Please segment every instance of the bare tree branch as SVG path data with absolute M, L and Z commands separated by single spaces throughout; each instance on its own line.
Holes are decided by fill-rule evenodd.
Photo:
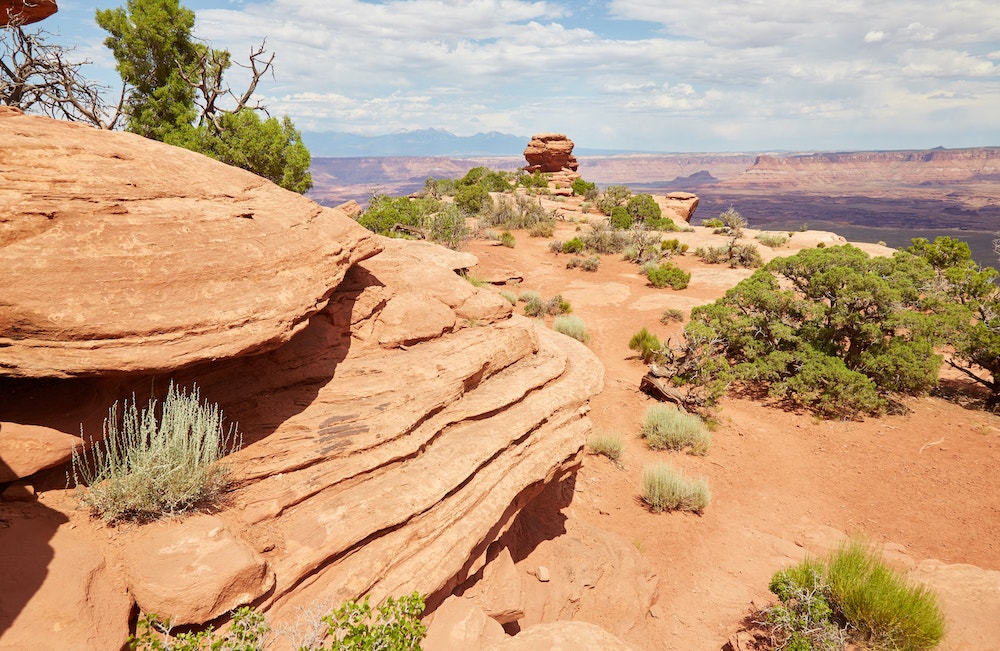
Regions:
M 266 107 L 258 101 L 254 106 L 248 106 L 260 80 L 269 71 L 273 71 L 273 52 L 264 62 L 262 58 L 268 54 L 263 43 L 251 49 L 248 65 L 230 61 L 229 51 L 205 47 L 199 59 L 191 69 L 185 71 L 182 66 L 178 66 L 179 73 L 186 83 L 196 90 L 197 96 L 195 102 L 199 109 L 197 122 L 200 127 L 209 121 L 216 130 L 221 130 L 219 120 L 222 115 L 236 113 L 247 108 L 262 111 L 267 114 Z M 251 80 L 243 95 L 237 95 L 229 86 L 223 87 L 223 76 L 230 63 L 234 63 L 240 67 L 251 71 Z M 236 101 L 232 108 L 223 108 L 221 101 L 227 97 Z

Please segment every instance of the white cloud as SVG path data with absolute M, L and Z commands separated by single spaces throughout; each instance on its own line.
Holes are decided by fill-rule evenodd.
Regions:
M 864 35 L 864 42 L 869 43 L 876 43 L 885 40 L 885 33 L 882 31 L 870 31 Z

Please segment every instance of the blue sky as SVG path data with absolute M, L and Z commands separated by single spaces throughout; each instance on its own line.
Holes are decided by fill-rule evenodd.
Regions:
M 492 130 L 523 136 L 549 130 L 568 134 L 580 147 L 656 151 L 866 150 L 1000 145 L 1000 3 L 995 0 L 688 0 L 534 1 L 514 0 L 190 0 L 181 3 L 197 12 L 196 35 L 244 60 L 252 44 L 265 40 L 275 57 L 275 74 L 257 89 L 273 114 L 289 114 L 300 129 L 379 135 L 403 130 L 440 128 L 462 136 Z M 92 17 L 95 9 L 124 5 L 125 0 L 100 3 L 60 0 L 60 12 L 42 24 L 59 43 L 78 46 L 78 54 L 94 60 L 87 76 L 111 80 L 114 66 Z

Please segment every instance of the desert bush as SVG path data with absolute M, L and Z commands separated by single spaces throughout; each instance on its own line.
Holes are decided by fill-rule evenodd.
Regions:
M 548 243 L 548 250 L 553 253 L 562 253 L 565 242 L 558 240 L 554 240 Z
M 470 272 L 466 271 L 460 274 L 460 275 L 468 281 L 472 285 L 477 288 L 486 286 L 490 284 L 485 280 L 482 279 Z
M 529 228 L 529 237 L 538 237 L 545 238 L 552 237 L 554 233 L 554 223 L 550 220 L 545 222 L 539 222 Z
M 667 308 L 661 315 L 660 322 L 665 325 L 670 323 L 683 321 L 685 315 L 683 311 L 675 308 Z
M 624 446 L 624 439 L 622 434 L 616 431 L 608 432 L 600 430 L 596 430 L 588 437 L 587 444 L 588 448 L 592 454 L 604 455 L 613 461 L 618 461 L 621 457 Z
M 701 456 L 707 454 L 711 441 L 711 436 L 701 419 L 697 416 L 682 412 L 672 406 L 664 405 L 653 405 L 646 410 L 640 436 L 646 439 L 651 449 L 667 449 L 677 451 L 685 451 L 691 454 Z
M 510 248 L 515 248 L 516 244 L 516 239 L 510 231 L 504 231 L 500 234 L 499 239 L 501 245 Z
M 935 647 L 944 634 L 944 618 L 933 592 L 928 587 L 911 585 L 905 578 L 890 568 L 871 547 L 860 541 L 851 541 L 833 552 L 827 562 L 827 573 L 833 605 L 870 645 L 884 649 L 904 649 L 916 651 Z
M 778 572 L 772 579 L 769 589 L 780 599 L 779 603 L 759 612 L 760 621 L 769 631 L 776 648 L 826 649 L 839 651 L 848 643 L 882 651 L 922 651 L 935 647 L 944 635 L 944 618 L 933 592 L 925 586 L 913 585 L 886 564 L 879 554 L 864 542 L 852 540 L 834 550 L 823 560 L 807 559 L 795 566 Z
M 555 317 L 553 328 L 556 331 L 571 337 L 587 345 L 590 340 L 590 336 L 582 319 L 578 316 L 566 315 L 560 315 Z
M 384 194 L 378 193 L 373 195 L 367 208 L 357 220 L 360 225 L 376 233 L 384 235 L 394 235 L 394 228 L 398 225 L 418 229 L 425 229 L 425 218 L 442 209 L 442 202 L 431 196 L 418 199 L 412 199 L 408 197 L 390 197 Z
M 771 233 L 761 233 L 756 236 L 756 239 L 769 248 L 779 248 L 783 246 L 787 243 L 787 237 L 782 235 Z
M 629 342 L 629 349 L 638 352 L 645 363 L 653 361 L 661 352 L 663 348 L 662 342 L 653 334 L 649 332 L 646 328 L 643 328 L 633 335 Z
M 658 463 L 644 468 L 642 476 L 642 499 L 656 512 L 667 510 L 682 510 L 700 513 L 707 507 L 711 498 L 710 491 L 706 480 L 702 479 L 688 480 L 680 471 L 665 463 Z
M 519 293 L 518 297 L 518 301 L 528 303 L 526 302 L 534 301 L 541 302 L 541 295 L 537 291 L 531 290 L 524 290 Z
M 613 206 L 609 215 L 609 225 L 613 228 L 621 230 L 627 229 L 631 227 L 635 221 L 634 217 L 622 206 Z
M 459 188 L 464 187 L 481 186 L 486 192 L 510 192 L 514 187 L 510 182 L 511 173 L 497 170 L 492 170 L 484 166 L 479 166 L 471 169 L 456 183 Z
M 659 263 L 656 261 L 650 260 L 645 262 L 640 265 L 639 273 L 644 276 L 648 277 L 649 273 L 659 268 Z
M 702 220 L 701 225 L 708 228 L 719 229 L 724 227 L 724 224 L 722 220 L 718 218 L 711 218 Z
M 678 239 L 670 239 L 668 240 L 662 240 L 660 244 L 660 248 L 663 253 L 670 256 L 677 255 L 682 255 L 688 251 L 689 245 L 685 243 L 681 243 Z
M 724 212 L 720 214 L 718 218 L 723 224 L 732 238 L 736 239 L 743 238 L 744 230 L 748 225 L 747 221 L 735 208 L 731 207 Z
M 763 265 L 763 259 L 755 245 L 748 243 L 738 243 L 732 242 L 725 246 L 703 248 L 699 246 L 694 253 L 705 262 L 711 264 L 718 264 L 727 263 L 732 268 L 740 267 L 749 268 L 757 268 Z
M 88 486 L 81 494 L 81 501 L 95 514 L 109 521 L 128 520 L 150 520 L 181 513 L 209 504 L 219 496 L 229 482 L 229 469 L 219 460 L 241 446 L 242 440 L 234 426 L 223 428 L 223 415 L 218 405 L 201 402 L 197 385 L 189 393 L 171 383 L 161 407 L 152 399 L 140 412 L 135 397 L 124 402 L 120 420 L 117 402 L 111 406 L 103 427 L 104 437 L 89 448 L 82 446 L 72 452 L 72 478 L 77 487 Z
M 573 181 L 571 186 L 574 196 L 582 196 L 586 199 L 591 199 L 595 197 L 597 193 L 597 188 L 595 183 L 585 181 L 583 178 L 578 178 Z
M 506 300 L 513 305 L 516 305 L 518 301 L 517 295 L 512 292 L 508 290 L 501 290 L 501 296 Z
M 622 252 L 629 242 L 628 232 L 613 228 L 607 223 L 591 224 L 591 230 L 581 238 L 586 248 L 596 253 L 605 255 L 618 253 Z
M 670 287 L 676 290 L 681 290 L 687 287 L 690 280 L 691 274 L 684 271 L 672 263 L 660 263 L 657 267 L 649 269 L 646 275 L 650 284 L 657 288 Z
M 629 199 L 632 195 L 631 189 L 623 185 L 613 185 L 606 188 L 604 192 L 595 200 L 595 205 L 599 211 L 606 215 L 610 216 L 613 208 L 618 207 L 624 207 Z
M 543 310 L 545 314 L 552 315 L 556 315 L 569 314 L 572 310 L 571 304 L 560 295 L 555 295 L 547 300 L 543 305 Z
M 688 232 L 694 229 L 678 226 L 671 218 L 661 217 L 647 219 L 644 223 L 650 230 L 671 232 L 680 231 Z
M 542 236 L 549 237 L 554 230 L 555 214 L 545 210 L 538 201 L 522 194 L 513 195 L 499 195 L 479 217 L 480 226 L 487 227 L 496 227 L 506 229 L 526 229 L 548 234 Z
M 245 606 L 231 612 L 231 625 L 228 631 L 222 636 L 217 635 L 211 624 L 206 630 L 195 632 L 182 632 L 172 636 L 171 620 L 167 618 L 161 620 L 157 614 L 146 614 L 139 618 L 136 624 L 136 634 L 128 639 L 129 648 L 135 651 L 202 651 L 206 649 L 213 651 L 263 651 L 271 640 L 270 629 L 263 614 Z
M 585 244 L 580 238 L 575 237 L 564 243 L 562 247 L 562 252 L 567 254 L 572 253 L 581 253 L 585 248 Z
M 459 249 L 469 238 L 471 234 L 466 222 L 465 215 L 453 204 L 448 204 L 439 211 L 429 215 L 425 218 L 424 223 L 427 233 L 428 239 L 455 250 Z
M 493 206 L 493 201 L 487 189 L 480 185 L 461 186 L 456 192 L 454 199 L 454 204 L 461 210 L 467 214 L 472 215 L 479 215 Z
M 626 209 L 628 213 L 635 221 L 650 221 L 660 219 L 662 215 L 661 209 L 653 197 L 647 193 L 630 196 L 626 204 Z
M 536 298 L 532 297 L 524 302 L 524 315 L 532 317 L 542 317 L 545 313 L 545 307 L 540 298 Z
M 600 263 L 600 257 L 595 255 L 586 258 L 578 257 L 574 257 L 569 260 L 566 265 L 567 269 L 580 268 L 586 271 L 595 272 L 598 270 Z
M 548 179 L 540 171 L 536 171 L 529 174 L 527 173 L 521 172 L 516 178 L 517 185 L 532 190 L 548 189 Z

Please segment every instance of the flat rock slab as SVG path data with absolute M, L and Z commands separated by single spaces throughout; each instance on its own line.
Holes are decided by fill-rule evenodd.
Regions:
M 46 427 L 4 422 L 0 422 L 0 482 L 7 482 L 17 479 L 27 477 L 37 472 L 70 461 L 73 447 L 79 443 L 81 438 Z
M 351 265 L 379 251 L 378 239 L 337 210 L 326 208 L 253 174 L 186 150 L 123 132 L 109 132 L 0 108 L 0 278 L 5 279 L 0 307 L 0 375 L 19 377 L 65 377 L 170 371 L 196 363 L 268 351 L 288 341 L 322 307 Z
M 180 625 L 206 622 L 237 607 L 254 601 L 274 585 L 274 575 L 264 560 L 245 543 L 232 535 L 221 519 L 208 515 L 198 515 L 178 521 L 165 521 L 146 525 L 135 535 L 129 537 L 124 554 L 129 588 L 143 612 L 169 617 L 173 625 Z

